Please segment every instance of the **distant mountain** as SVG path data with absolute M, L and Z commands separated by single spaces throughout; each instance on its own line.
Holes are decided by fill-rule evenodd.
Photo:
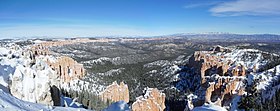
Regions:
M 252 41 L 273 42 L 273 41 L 276 42 L 276 41 L 279 42 L 280 40 L 280 35 L 270 34 L 253 34 L 249 35 L 245 34 L 239 34 L 221 33 L 197 33 L 199 34 L 191 33 L 183 33 L 179 34 L 168 35 L 165 37 L 180 37 L 185 39 L 194 40 L 209 40 L 226 41 Z

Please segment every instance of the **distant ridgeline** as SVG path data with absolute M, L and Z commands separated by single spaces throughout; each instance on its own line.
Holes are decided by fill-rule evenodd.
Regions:
M 204 34 L 178 34 L 168 35 L 171 37 L 180 37 L 185 38 L 191 40 L 205 40 L 209 39 L 209 40 L 226 41 L 230 41 L 235 42 L 233 41 L 254 42 L 279 42 L 280 40 L 280 35 L 266 34 L 252 34 L 254 35 L 247 34 L 249 35 L 238 34 L 220 33 L 206 33 Z

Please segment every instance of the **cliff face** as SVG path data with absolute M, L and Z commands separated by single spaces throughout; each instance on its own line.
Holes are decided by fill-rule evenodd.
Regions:
M 83 66 L 83 64 L 80 64 L 78 63 L 73 59 L 69 57 L 63 56 L 60 57 L 56 59 L 57 60 L 52 61 L 48 59 L 47 58 L 46 62 L 52 69 L 56 71 L 56 72 L 59 76 L 62 82 L 67 82 L 65 83 L 69 82 L 74 79 L 81 78 L 85 75 L 85 70 Z
M 228 75 L 228 72 L 229 66 L 231 63 L 231 61 L 223 60 L 224 58 L 224 56 L 219 56 L 212 54 L 215 52 L 211 51 L 196 51 L 193 56 L 194 56 L 190 63 L 192 64 L 189 64 L 199 70 L 201 79 L 202 79 L 201 84 L 203 84 L 207 81 L 205 81 L 205 76 L 210 76 L 212 74 L 219 74 L 221 76 Z
M 104 91 L 99 94 L 99 95 L 103 101 L 105 101 L 110 100 L 114 102 L 119 101 L 124 101 L 128 103 L 129 101 L 129 93 L 128 86 L 122 82 L 121 82 L 119 86 L 117 83 L 118 82 L 113 82 L 112 85 L 107 86 L 107 87 Z
M 136 101 L 132 104 L 132 110 L 135 111 L 163 111 L 165 108 L 165 94 L 160 92 L 158 89 L 154 88 L 149 88 L 146 90 L 146 94 L 143 96 L 138 97 Z

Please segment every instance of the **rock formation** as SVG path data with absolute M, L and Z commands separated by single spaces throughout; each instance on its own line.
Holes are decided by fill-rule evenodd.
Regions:
M 31 102 L 39 103 L 47 105 L 53 105 L 60 106 L 60 88 L 59 90 L 60 85 L 64 83 L 68 83 L 72 80 L 82 78 L 85 74 L 85 70 L 82 64 L 77 63 L 74 59 L 64 56 L 59 57 L 52 55 L 53 53 L 49 51 L 49 47 L 56 45 L 61 45 L 69 43 L 67 42 L 62 42 L 61 44 L 54 42 L 45 42 L 32 46 L 31 49 L 26 49 L 19 51 L 21 55 L 10 54 L 12 55 L 8 57 L 11 59 L 16 58 L 14 59 L 20 58 L 22 65 L 17 65 L 13 74 L 10 80 L 9 86 L 8 88 L 11 94 L 17 98 Z M 14 50 L 20 50 L 18 49 L 11 49 Z
M 40 103 L 48 105 L 52 105 L 59 106 L 60 104 L 60 89 L 61 84 L 68 83 L 72 80 L 82 78 L 85 74 L 85 70 L 82 64 L 77 63 L 74 59 L 64 56 L 53 56 L 57 55 L 48 49 L 51 47 L 56 46 L 60 46 L 74 43 L 79 42 L 87 42 L 89 39 L 79 39 L 75 40 L 55 41 L 48 41 L 33 45 L 30 49 L 27 49 L 21 53 L 24 58 L 25 62 L 23 63 L 24 67 L 22 68 L 16 68 L 17 73 L 13 75 L 12 79 L 12 83 L 10 87 L 11 94 L 20 99 L 32 102 Z M 25 85 L 29 83 L 31 85 Z M 28 90 L 28 92 L 25 91 Z
M 121 82 L 119 86 L 116 81 L 111 84 L 112 85 L 107 86 L 107 88 L 102 92 L 101 92 L 99 96 L 100 96 L 103 101 L 105 101 L 109 100 L 114 102 L 119 101 L 124 101 L 128 103 L 129 101 L 129 93 L 128 86 L 122 82 Z
M 85 70 L 83 66 L 83 64 L 78 63 L 73 59 L 69 57 L 65 56 L 61 56 L 63 57 L 58 57 L 56 60 L 52 61 L 48 59 L 46 61 L 49 66 L 54 70 L 55 70 L 61 79 L 62 82 L 69 82 L 74 79 L 78 78 L 82 78 L 85 74 Z
M 154 88 L 148 88 L 146 91 L 145 95 L 143 96 L 138 97 L 136 101 L 132 104 L 132 110 L 135 111 L 163 111 L 165 108 L 165 94 L 160 92 L 158 89 Z
M 49 105 L 53 105 L 53 101 L 51 96 L 50 87 L 53 85 L 57 85 L 58 82 L 54 82 L 54 81 L 58 81 L 57 79 L 57 75 L 46 63 L 41 60 L 34 60 L 36 59 L 30 51 L 27 51 L 22 53 L 24 61 L 23 65 L 20 65 L 16 66 L 14 73 L 12 76 L 11 81 L 9 86 L 10 90 L 10 93 L 14 96 L 20 99 L 31 102 L 44 104 Z
M 224 52 L 229 52 L 231 51 L 220 46 L 216 46 L 212 51 L 196 51 L 193 56 L 194 57 L 191 57 L 189 62 L 191 67 L 195 67 L 196 68 L 198 73 L 201 80 L 201 87 L 198 92 L 199 96 L 200 96 L 200 100 L 194 101 L 193 100 L 195 106 L 199 106 L 205 103 L 212 103 L 221 106 L 227 105 L 230 103 L 228 102 L 232 100 L 233 95 L 242 95 L 243 90 L 240 86 L 246 75 L 246 67 L 242 65 L 233 65 L 233 61 L 229 60 L 224 57 Z M 205 91 L 205 94 L 200 94 L 199 93 L 201 93 Z
M 225 61 L 223 60 L 223 56 L 218 56 L 213 54 L 213 51 L 196 51 L 193 56 L 193 58 L 194 59 L 190 60 L 191 66 L 193 66 L 197 69 L 199 69 L 201 81 L 201 84 L 204 84 L 206 82 L 205 77 L 206 76 L 208 76 L 212 74 L 218 74 L 222 76 L 226 74 L 228 72 L 230 61 Z
M 51 53 L 51 51 L 49 51 L 49 47 L 46 47 L 41 44 L 36 44 L 38 45 L 33 45 L 35 46 L 31 47 L 31 51 L 36 55 L 50 55 Z

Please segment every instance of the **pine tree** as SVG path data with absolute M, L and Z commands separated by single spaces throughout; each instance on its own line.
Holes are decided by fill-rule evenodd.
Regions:
M 276 67 L 274 67 L 274 72 L 273 70 L 272 76 L 275 76 L 277 72 Z

